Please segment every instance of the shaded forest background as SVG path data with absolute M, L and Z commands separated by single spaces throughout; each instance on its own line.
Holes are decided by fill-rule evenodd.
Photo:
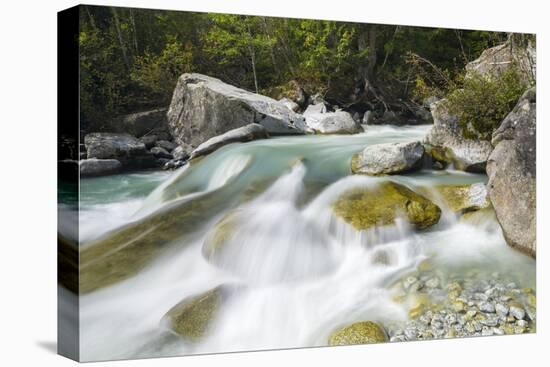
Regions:
M 298 85 L 309 94 L 321 93 L 327 101 L 349 108 L 376 110 L 401 103 L 420 103 L 429 95 L 446 93 L 451 86 L 462 81 L 465 64 L 477 58 L 483 50 L 506 40 L 507 33 L 312 20 L 124 8 L 81 6 L 79 42 L 80 49 L 81 125 L 99 130 L 115 116 L 168 105 L 178 76 L 185 72 L 203 73 L 248 90 L 280 98 Z

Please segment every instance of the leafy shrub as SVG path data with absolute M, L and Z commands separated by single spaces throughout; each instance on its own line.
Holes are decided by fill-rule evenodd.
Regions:
M 183 73 L 192 71 L 193 54 L 191 47 L 185 45 L 173 38 L 166 45 L 160 54 L 155 55 L 147 52 L 142 56 L 137 57 L 135 61 L 134 69 L 131 74 L 133 81 L 138 83 L 142 87 L 151 94 L 151 98 L 155 99 L 160 103 L 168 103 L 176 83 L 179 76 Z
M 498 127 L 507 114 L 512 110 L 521 95 L 528 87 L 522 79 L 517 66 L 512 66 L 500 74 L 489 77 L 477 74 L 464 79 L 462 86 L 451 91 L 447 98 L 449 103 L 449 112 L 457 117 L 464 136 L 469 139 L 490 140 L 492 134 Z

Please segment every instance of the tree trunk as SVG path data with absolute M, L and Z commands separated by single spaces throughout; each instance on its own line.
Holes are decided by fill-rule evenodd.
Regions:
M 369 54 L 366 73 L 368 79 L 373 81 L 374 77 L 374 70 L 376 65 L 377 59 L 376 41 L 377 37 L 377 30 L 375 25 L 370 25 L 368 29 L 368 42 Z
M 137 30 L 135 22 L 135 18 L 134 13 L 132 9 L 130 9 L 130 16 L 132 27 L 133 38 L 134 44 L 135 54 L 136 56 L 139 52 L 138 49 Z
M 250 26 L 251 25 L 247 24 L 247 30 L 249 38 L 250 43 L 249 44 L 249 48 L 251 63 L 255 88 L 255 92 L 259 94 L 259 89 L 258 85 L 256 67 L 256 59 L 255 50 L 253 46 L 252 47 L 252 42 L 253 38 Z
M 111 11 L 113 15 L 116 33 L 117 33 L 117 36 L 122 53 L 124 63 L 128 71 L 130 69 L 128 57 L 126 48 L 124 44 L 118 14 L 115 7 L 110 7 Z
M 251 61 L 252 68 L 254 81 L 255 89 L 256 93 L 259 93 L 259 89 L 258 85 L 256 69 L 255 55 L 255 51 L 253 47 L 250 47 Z

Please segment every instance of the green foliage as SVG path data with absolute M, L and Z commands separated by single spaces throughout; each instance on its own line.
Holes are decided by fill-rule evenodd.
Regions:
M 476 74 L 465 79 L 462 87 L 454 90 L 448 95 L 449 109 L 450 114 L 457 115 L 459 124 L 466 138 L 474 139 L 490 140 L 493 132 L 500 124 L 505 117 L 513 108 L 521 95 L 527 87 L 516 66 L 512 66 L 500 74 L 490 77 Z
M 380 102 L 367 88 L 367 84 L 375 87 L 379 95 L 403 101 L 429 93 L 440 95 L 450 88 L 446 79 L 454 80 L 466 63 L 478 56 L 482 50 L 505 39 L 504 33 L 465 31 L 431 28 L 363 24 L 343 22 L 249 16 L 90 6 L 81 6 L 79 43 L 80 49 L 81 123 L 84 129 L 102 130 L 117 115 L 168 105 L 179 74 L 191 71 L 210 75 L 245 89 L 271 92 L 291 90 L 289 82 L 296 83 L 310 94 L 321 92 L 328 99 L 344 104 Z M 434 66 L 422 62 L 410 63 L 409 54 L 420 55 Z
M 159 103 L 165 103 L 171 96 L 179 76 L 184 73 L 193 71 L 193 54 L 191 44 L 184 45 L 176 40 L 173 36 L 159 55 L 147 52 L 142 56 L 138 56 L 135 61 L 134 69 L 131 74 L 132 79 L 145 89 L 151 98 Z

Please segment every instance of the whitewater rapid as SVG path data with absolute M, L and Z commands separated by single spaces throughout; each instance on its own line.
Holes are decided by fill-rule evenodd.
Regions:
M 81 359 L 94 360 L 285 348 L 326 345 L 329 334 L 339 327 L 355 321 L 368 320 L 384 322 L 407 320 L 406 306 L 392 301 L 391 284 L 428 258 L 444 272 L 465 271 L 474 268 L 518 272 L 518 281 L 528 285 L 534 278 L 531 259 L 519 256 L 506 246 L 498 224 L 490 215 L 473 224 L 461 221 L 444 206 L 442 220 L 427 232 L 415 232 L 403 221 L 397 220 L 394 226 L 358 231 L 332 214 L 331 205 L 338 196 L 355 187 L 370 187 L 386 180 L 393 180 L 412 188 L 443 183 L 464 183 L 485 182 L 486 176 L 447 171 L 438 172 L 427 170 L 408 175 L 377 178 L 349 175 L 350 156 L 367 145 L 383 142 L 419 140 L 426 134 L 428 127 L 369 127 L 366 133 L 350 136 L 317 136 L 278 138 L 226 146 L 191 167 L 187 165 L 172 174 L 154 172 L 136 177 L 120 176 L 118 180 L 129 181 L 128 187 L 117 185 L 116 178 L 89 179 L 81 187 L 88 199 L 83 202 L 80 223 L 82 241 L 86 242 L 124 224 L 145 218 L 170 203 L 197 198 L 209 194 L 228 205 L 220 212 L 204 217 L 204 223 L 161 255 L 134 277 L 80 297 Z M 189 343 L 170 332 L 160 321 L 167 311 L 183 299 L 211 290 L 221 284 L 236 288 L 212 322 L 208 335 L 199 343 Z M 237 224 L 235 232 L 220 255 L 212 259 L 205 255 L 204 247 L 218 222 L 228 216 Z M 247 200 L 235 199 L 252 188 L 260 193 Z M 110 195 L 93 188 L 110 185 L 114 187 Z M 387 261 L 377 261 L 382 253 Z

